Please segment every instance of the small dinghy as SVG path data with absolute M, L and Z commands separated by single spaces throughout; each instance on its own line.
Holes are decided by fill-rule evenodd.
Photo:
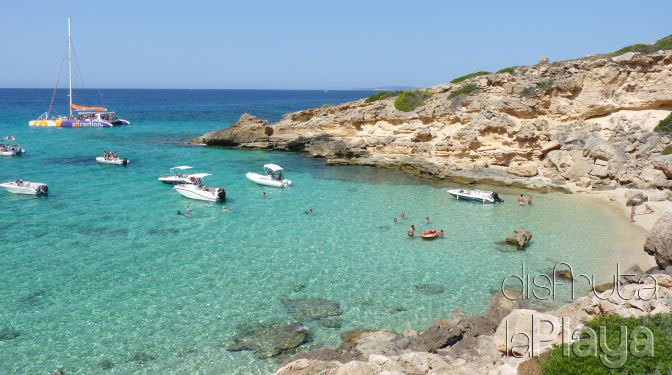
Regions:
M 451 189 L 447 191 L 459 200 L 487 203 L 494 203 L 503 202 L 503 200 L 499 197 L 498 193 L 491 191 L 472 190 L 462 189 Z
M 194 178 L 198 179 L 199 183 L 197 184 L 178 184 L 173 187 L 173 189 L 183 196 L 192 199 L 213 202 L 223 202 L 226 198 L 226 191 L 222 188 L 211 187 L 203 185 L 199 182 L 205 177 L 210 176 L 210 174 L 204 173 L 190 175 Z
M 0 156 L 19 156 L 23 155 L 26 151 L 17 144 L 8 143 L 11 141 L 15 141 L 17 137 L 5 137 L 4 139 L 0 139 Z
M 181 184 L 196 184 L 200 183 L 199 179 L 195 178 L 195 174 L 184 174 L 183 171 L 188 170 L 193 168 L 190 166 L 177 166 L 170 169 L 171 175 L 165 176 L 161 176 L 157 179 L 164 183 L 172 185 Z
M 437 238 L 441 236 L 440 232 L 439 232 L 435 230 L 426 230 L 428 231 L 423 231 L 420 235 L 421 238 L 427 240 L 432 240 Z
M 118 165 L 122 165 L 126 166 L 130 162 L 128 159 L 124 158 L 107 158 L 100 156 L 101 157 L 96 157 L 96 161 L 99 163 L 103 164 Z
M 284 178 L 283 173 L 284 169 L 276 164 L 265 164 L 264 167 L 265 175 L 261 175 L 256 173 L 250 172 L 246 174 L 247 179 L 261 185 L 281 188 L 292 185 L 292 181 Z
M 25 181 L 21 179 L 17 179 L 16 181 L 1 183 L 0 186 L 5 189 L 10 193 L 32 195 L 48 195 L 48 188 L 47 184 L 41 183 L 37 183 Z

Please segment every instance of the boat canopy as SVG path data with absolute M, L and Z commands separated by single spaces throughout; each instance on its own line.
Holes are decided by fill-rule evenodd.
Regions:
M 199 179 L 209 176 L 211 176 L 211 174 L 205 173 L 196 173 L 198 174 L 193 174 L 189 176 L 192 177 Z
M 95 106 L 84 106 L 73 104 L 70 105 L 71 110 L 76 111 L 91 111 L 102 112 L 107 111 L 107 108 Z
M 170 169 L 184 170 L 191 169 L 193 168 L 190 166 L 177 166 Z
M 269 170 L 274 173 L 279 171 L 283 171 L 283 168 L 278 165 L 274 164 L 268 164 L 264 165 L 264 168 Z

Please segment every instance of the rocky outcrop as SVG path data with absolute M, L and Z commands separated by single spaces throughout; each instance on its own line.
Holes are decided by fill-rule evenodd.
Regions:
M 510 185 L 546 190 L 566 190 L 575 186 L 580 189 L 611 189 L 618 186 L 634 188 L 668 188 L 672 178 L 672 159 L 660 153 L 672 140 L 668 134 L 652 133 L 653 127 L 672 110 L 672 51 L 661 51 L 650 54 L 627 54 L 616 57 L 587 58 L 516 68 L 513 72 L 481 75 L 458 84 L 443 84 L 431 88 L 432 95 L 422 106 L 411 112 L 401 112 L 394 108 L 394 97 L 368 103 L 363 100 L 317 109 L 311 109 L 288 114 L 273 125 L 245 113 L 232 127 L 197 137 L 191 142 L 229 147 L 302 151 L 333 164 L 369 165 L 400 169 L 420 176 L 454 180 L 458 182 L 481 182 Z M 451 94 L 466 84 L 472 84 L 477 90 L 453 98 Z
M 624 317 L 637 317 L 670 313 L 672 306 L 672 275 L 660 274 L 644 277 L 639 269 L 625 271 L 639 277 L 620 286 L 618 293 L 612 290 L 592 293 L 554 310 L 543 312 L 521 307 L 518 300 L 512 301 L 499 294 L 494 297 L 490 306 L 482 316 L 465 316 L 456 312 L 457 319 L 437 320 L 429 329 L 419 332 L 408 330 L 401 334 L 387 331 L 353 331 L 343 335 L 343 344 L 337 349 L 320 349 L 298 354 L 279 366 L 276 375 L 301 375 L 370 374 L 375 375 L 464 374 L 511 375 L 524 373 L 522 364 L 528 357 L 526 351 L 529 345 L 534 345 L 534 355 L 538 356 L 555 344 L 571 341 L 571 333 L 596 316 L 607 314 L 617 314 Z M 417 345 L 419 337 L 424 336 L 429 332 L 442 332 L 436 335 L 441 345 L 424 347 Z M 561 336 L 561 329 L 565 329 L 566 336 Z M 531 344 L 525 337 L 534 338 Z M 477 321 L 491 323 L 478 325 Z M 461 336 L 454 335 L 459 329 Z M 521 359 L 511 354 L 522 355 Z
M 657 264 L 660 269 L 664 269 L 669 266 L 672 266 L 672 212 L 668 212 L 658 219 L 648 235 L 644 245 L 644 249 L 647 254 L 654 256 Z
M 510 244 L 515 245 L 518 249 L 522 249 L 527 246 L 529 242 L 532 238 L 532 233 L 522 228 L 518 228 L 510 235 L 506 238 L 506 242 Z
M 253 351 L 261 358 L 266 358 L 276 356 L 286 351 L 293 349 L 306 342 L 308 338 L 308 328 L 300 323 L 287 324 L 273 323 L 263 323 L 259 325 L 239 327 L 238 331 L 233 338 L 231 343 L 227 348 L 228 351 L 234 351 L 249 350 Z

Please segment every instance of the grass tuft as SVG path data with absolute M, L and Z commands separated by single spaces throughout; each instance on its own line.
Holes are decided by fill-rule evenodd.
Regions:
M 416 90 L 414 91 L 407 91 L 401 92 L 394 102 L 394 105 L 397 110 L 404 112 L 408 112 L 412 111 L 421 106 L 425 104 L 425 100 L 429 98 L 432 94 L 427 90 Z
M 468 95 L 476 91 L 477 87 L 475 84 L 471 83 L 465 85 L 458 89 L 453 91 L 449 94 L 448 99 L 452 99 L 458 96 L 463 95 Z
M 504 68 L 497 71 L 496 73 L 501 74 L 503 73 L 514 74 L 518 66 L 511 66 L 513 67 Z
M 654 129 L 654 131 L 659 132 L 672 132 L 672 113 L 669 114 L 669 115 L 659 122 L 657 126 Z
M 458 77 L 450 81 L 450 83 L 459 83 L 472 78 L 483 75 L 490 74 L 490 72 L 482 71 L 478 71 L 480 72 L 477 72 Z
M 380 92 L 372 95 L 368 97 L 365 101 L 365 102 L 369 103 L 384 99 L 385 99 L 397 96 L 402 92 L 400 91 L 395 91 L 391 92 Z
M 668 155 L 672 154 L 672 145 L 668 145 L 662 150 L 661 154 L 664 155 Z

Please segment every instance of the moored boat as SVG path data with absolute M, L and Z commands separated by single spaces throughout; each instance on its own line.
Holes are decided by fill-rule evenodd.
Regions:
M 24 154 L 26 150 L 17 144 L 13 143 L 8 143 L 16 141 L 16 137 L 12 136 L 13 137 L 5 137 L 4 139 L 0 139 L 0 156 L 20 156 Z
M 4 188 L 6 190 L 11 193 L 17 194 L 36 195 L 48 195 L 48 188 L 47 184 L 25 181 L 21 179 L 18 179 L 15 181 L 0 183 L 0 187 Z
M 86 127 L 101 128 L 109 128 L 117 126 L 130 125 L 129 121 L 119 118 L 115 112 L 108 111 L 107 108 L 100 106 L 88 106 L 78 105 L 73 103 L 72 75 L 72 48 L 70 26 L 70 18 L 68 18 L 68 40 L 67 47 L 68 77 L 69 116 L 52 116 L 51 113 L 53 106 L 56 90 L 52 93 L 51 103 L 47 111 L 40 116 L 35 120 L 29 121 L 29 126 L 36 127 L 84 128 Z M 59 73 L 59 82 L 60 80 L 60 71 Z
M 105 164 L 118 165 L 122 165 L 126 166 L 131 161 L 127 160 L 129 159 L 116 157 L 114 158 L 106 158 L 102 156 L 96 157 L 96 159 L 97 163 Z
M 226 198 L 226 193 L 224 189 L 202 185 L 200 181 L 204 178 L 211 175 L 206 173 L 199 173 L 191 176 L 199 180 L 199 184 L 178 184 L 173 187 L 173 189 L 183 196 L 192 199 L 213 202 L 223 202 Z
M 447 192 L 457 198 L 455 199 L 475 202 L 490 203 L 494 203 L 503 202 L 503 200 L 499 197 L 498 193 L 491 191 L 472 190 L 464 189 L 451 189 Z
M 164 183 L 172 185 L 181 184 L 196 184 L 200 183 L 200 179 L 193 177 L 197 174 L 186 174 L 181 172 L 188 170 L 193 168 L 190 166 L 177 166 L 170 169 L 171 175 L 161 176 L 157 179 Z
M 247 179 L 261 185 L 264 185 L 274 187 L 284 187 L 292 185 L 292 181 L 284 178 L 283 173 L 284 169 L 278 165 L 274 164 L 267 164 L 262 167 L 264 167 L 265 175 L 249 172 L 245 175 Z

